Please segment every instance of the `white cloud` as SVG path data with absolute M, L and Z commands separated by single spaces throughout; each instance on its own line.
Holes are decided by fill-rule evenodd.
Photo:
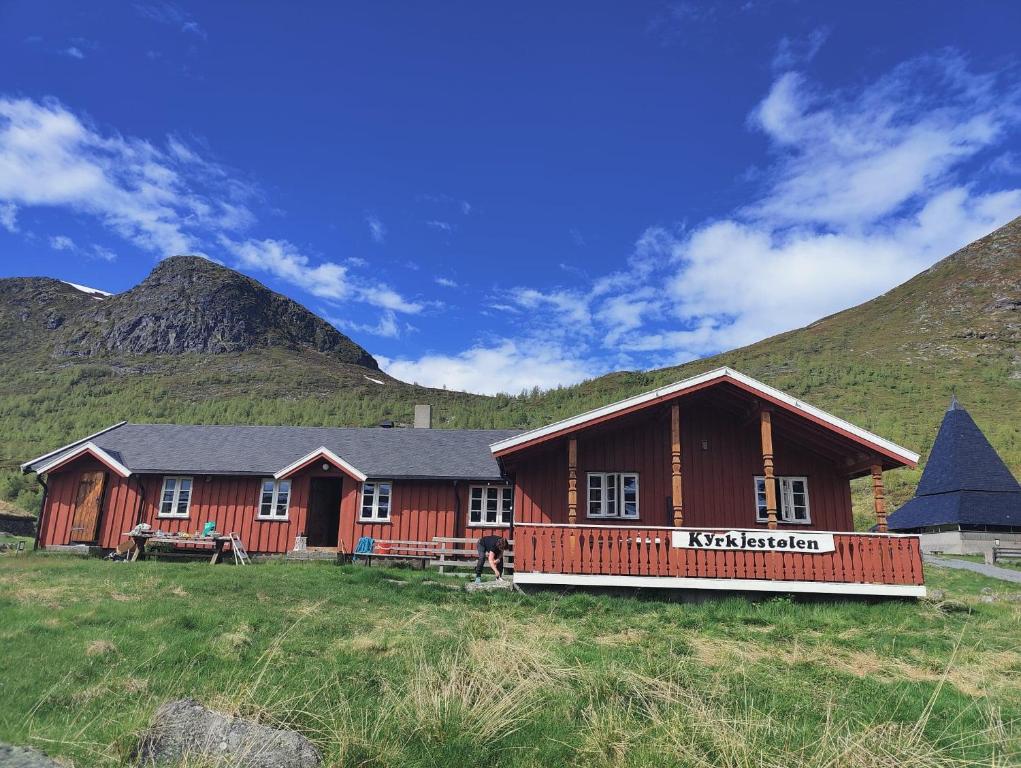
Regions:
M 448 222 L 439 220 L 430 220 L 426 222 L 427 226 L 438 231 L 449 232 L 453 231 L 453 225 Z
M 324 313 L 324 317 L 341 330 L 367 333 L 373 335 L 385 338 L 398 338 L 401 334 L 401 329 L 394 312 L 390 310 L 385 310 L 375 325 L 355 322 L 347 319 L 331 317 L 328 313 Z
M 178 159 L 146 141 L 98 132 L 57 102 L 0 98 L 0 201 L 23 206 L 61 207 L 94 216 L 117 234 L 141 248 L 163 256 L 197 250 L 204 230 L 238 227 L 251 218 L 242 204 L 232 200 L 242 187 L 213 163 L 204 163 L 200 174 L 184 173 Z
M 156 22 L 177 28 L 181 32 L 187 33 L 206 40 L 208 36 L 206 30 L 192 17 L 176 3 L 165 1 L 154 0 L 149 2 L 140 2 L 135 4 L 136 11 L 144 17 Z
M 12 203 L 8 203 L 0 202 L 0 226 L 9 232 L 14 233 L 18 232 L 17 219 L 18 207 Z
M 1002 143 L 1021 122 L 1020 92 L 1005 75 L 972 73 L 958 56 L 946 55 L 913 60 L 856 89 L 825 92 L 796 71 L 780 74 L 749 118 L 749 126 L 769 140 L 771 162 L 748 176 L 760 189 L 749 204 L 723 217 L 690 225 L 653 225 L 644 231 L 618 269 L 589 280 L 577 276 L 570 287 L 520 287 L 499 298 L 503 311 L 513 311 L 520 337 L 492 345 L 477 345 L 460 354 L 394 362 L 393 375 L 418 376 L 428 383 L 495 391 L 479 364 L 499 365 L 491 353 L 502 351 L 532 384 L 547 386 L 622 367 L 674 364 L 746 344 L 798 327 L 881 294 L 1021 213 L 1021 188 L 989 186 L 1005 165 Z M 813 55 L 819 39 L 799 53 L 801 61 Z
M 806 64 L 814 58 L 829 37 L 830 31 L 826 26 L 815 29 L 804 38 L 785 36 L 779 41 L 772 63 L 774 70 L 785 71 L 797 66 Z
M 62 51 L 63 54 L 69 57 L 81 60 L 85 58 L 85 55 L 81 49 L 75 46 L 70 46 Z
M 251 239 L 236 241 L 221 235 L 218 243 L 236 258 L 242 267 L 266 272 L 297 286 L 315 296 L 337 301 L 352 298 L 386 309 L 408 313 L 418 313 L 423 305 L 404 299 L 399 293 L 384 285 L 365 282 L 350 276 L 345 265 L 327 261 L 316 265 L 294 245 L 285 240 L 265 239 Z
M 434 282 L 442 287 L 451 288 L 458 288 L 458 283 L 452 279 L 440 276 L 434 279 Z
M 598 370 L 586 361 L 566 355 L 559 346 L 537 342 L 524 342 L 504 339 L 490 345 L 479 345 L 455 355 L 428 354 L 417 360 L 393 359 L 377 356 L 383 370 L 396 378 L 426 386 L 443 387 L 482 394 L 518 393 L 536 386 L 547 388 L 559 385 L 576 383 L 597 374 Z
M 1017 103 L 1013 95 L 1005 99 L 994 77 L 970 74 L 957 57 L 925 58 L 904 64 L 857 93 L 822 93 L 808 84 L 804 76 L 790 71 L 781 76 L 751 116 L 752 124 L 767 135 L 780 157 L 770 172 L 772 182 L 768 194 L 745 212 L 775 225 L 800 224 L 841 227 L 865 226 L 930 193 L 957 165 L 1001 140 L 1008 126 L 1017 122 Z
M 267 272 L 299 287 L 318 297 L 340 300 L 350 297 L 353 292 L 349 282 L 346 267 L 339 264 L 328 262 L 312 267 L 308 257 L 300 253 L 297 247 L 285 240 L 264 239 L 260 240 L 250 239 L 239 243 L 221 235 L 220 243 L 226 250 L 235 256 L 243 267 Z
M 256 187 L 212 160 L 177 136 L 169 136 L 164 148 L 145 141 L 99 130 L 56 101 L 0 98 L 0 222 L 7 230 L 15 226 L 18 207 L 43 206 L 91 216 L 128 242 L 160 257 L 185 253 L 207 255 L 208 250 L 219 247 L 237 259 L 242 267 L 267 272 L 315 296 L 333 300 L 350 299 L 398 312 L 417 313 L 423 305 L 406 299 L 392 287 L 351 274 L 347 265 L 325 260 L 317 264 L 285 239 L 238 236 L 257 221 L 246 203 L 257 196 Z M 112 261 L 116 254 L 97 246 L 88 255 Z M 71 243 L 63 235 L 53 241 Z
M 93 245 L 91 254 L 93 258 L 99 259 L 108 262 L 112 262 L 117 259 L 117 255 L 114 251 L 99 245 Z
M 591 322 L 588 298 L 585 294 L 577 291 L 563 289 L 546 292 L 528 288 L 516 288 L 511 291 L 510 297 L 518 305 L 526 309 L 535 310 L 545 310 L 554 314 L 558 322 L 562 321 L 570 323 L 577 327 L 588 328 Z M 535 315 L 542 315 L 541 311 Z
M 386 235 L 386 229 L 382 222 L 377 216 L 371 215 L 367 215 L 366 220 L 372 239 L 377 243 L 383 243 Z
M 52 249 L 59 251 L 72 251 L 76 250 L 76 245 L 70 237 L 62 235 L 51 236 L 49 241 Z

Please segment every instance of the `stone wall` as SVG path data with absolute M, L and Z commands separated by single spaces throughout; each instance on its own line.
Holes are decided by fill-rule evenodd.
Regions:
M 19 536 L 35 537 L 35 518 L 23 516 L 0 513 L 0 532 L 7 533 Z

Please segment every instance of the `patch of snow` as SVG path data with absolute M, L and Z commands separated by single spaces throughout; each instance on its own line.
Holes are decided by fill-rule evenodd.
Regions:
M 363 377 L 368 380 L 374 383 L 380 384 L 381 385 L 385 385 L 385 382 L 381 380 L 376 379 L 363 374 Z
M 101 299 L 112 295 L 112 293 L 82 285 L 73 283 L 66 281 L 61 281 L 74 288 L 90 295 L 97 299 Z

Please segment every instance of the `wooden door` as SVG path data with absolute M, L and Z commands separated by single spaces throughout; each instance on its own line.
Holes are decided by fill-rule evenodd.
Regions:
M 106 481 L 107 473 L 102 471 L 91 471 L 82 473 L 79 483 L 70 535 L 70 541 L 80 543 L 95 543 L 98 539 L 99 524 L 101 508 Z

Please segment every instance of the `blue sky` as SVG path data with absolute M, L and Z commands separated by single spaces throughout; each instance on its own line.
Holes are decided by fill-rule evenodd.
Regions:
M 30 2 L 0 1 L 0 276 L 45 274 L 113 292 L 129 289 L 166 255 L 195 252 L 237 268 L 305 304 L 370 350 L 390 373 L 408 381 L 485 392 L 556 386 L 611 371 L 674 364 L 760 339 L 873 297 L 1021 213 L 1021 90 L 1016 52 L 1021 28 L 1021 3 L 823 3 L 753 0 L 743 3 L 312 3 Z

